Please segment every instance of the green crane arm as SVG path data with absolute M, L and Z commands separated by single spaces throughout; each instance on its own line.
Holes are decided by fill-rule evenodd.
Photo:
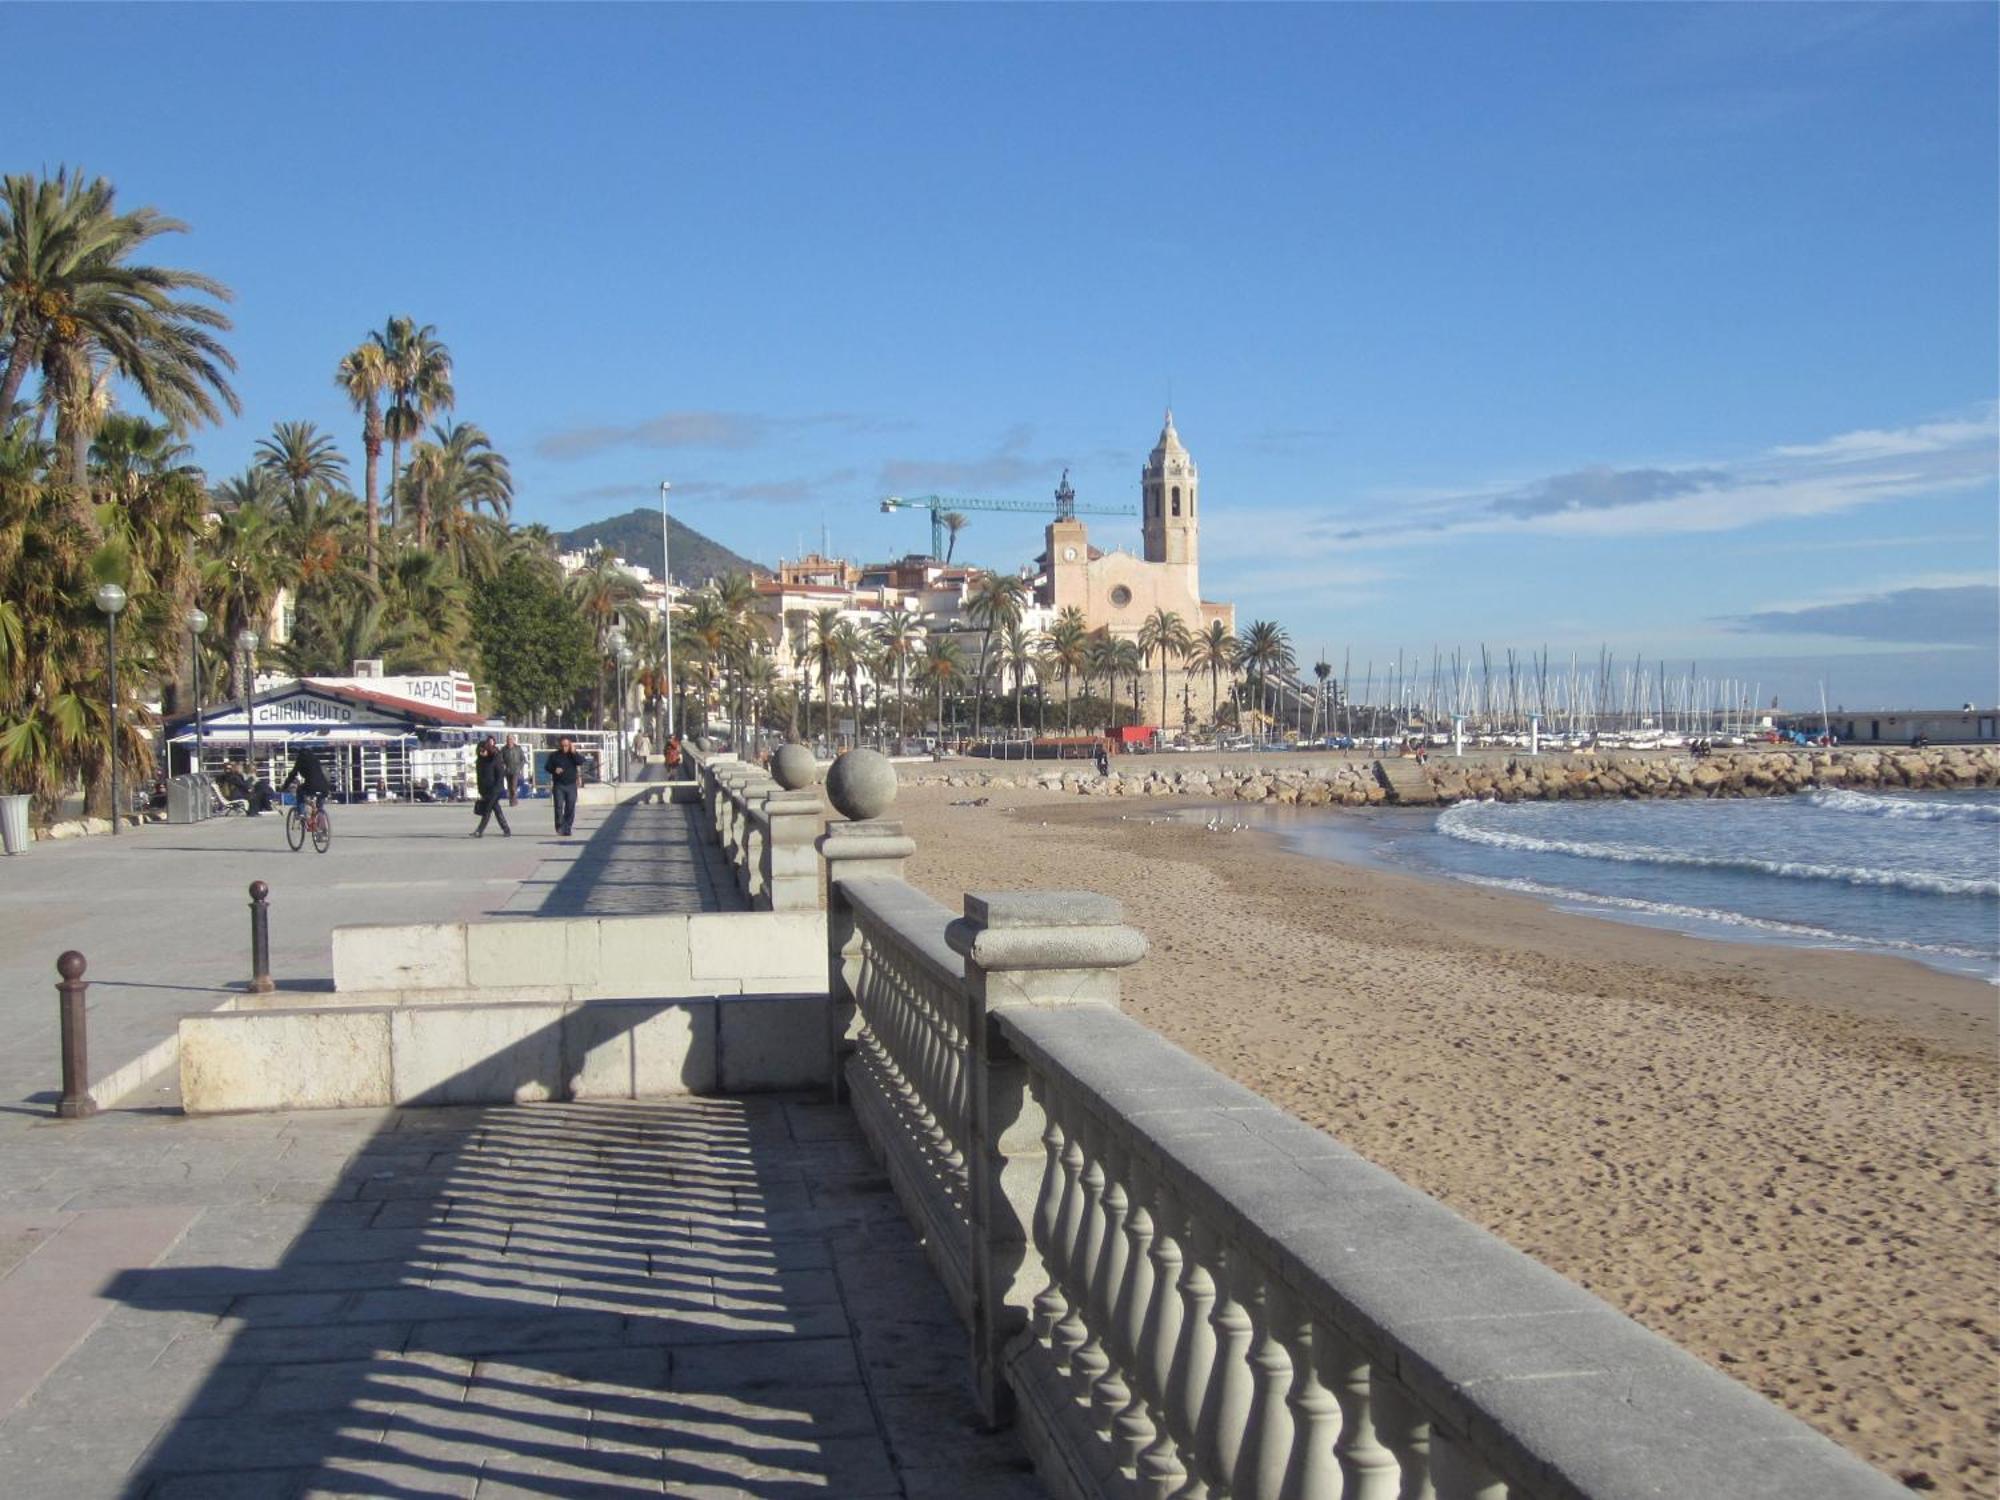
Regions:
M 930 511 L 932 530 L 932 556 L 941 558 L 946 550 L 942 514 L 951 511 L 986 511 L 1028 513 L 1049 511 L 1050 507 L 1047 503 L 965 497 L 947 497 L 933 494 L 913 497 L 891 496 L 881 500 L 880 508 L 885 514 L 905 509 L 921 509 Z M 1136 513 L 1132 507 L 1095 507 L 1077 506 L 1071 503 L 1069 513 L 1114 516 L 1129 516 Z

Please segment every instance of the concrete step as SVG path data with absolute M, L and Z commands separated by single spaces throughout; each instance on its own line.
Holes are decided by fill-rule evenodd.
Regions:
M 1413 759 L 1375 760 L 1373 767 L 1378 783 L 1388 792 L 1390 801 L 1399 805 L 1434 805 L 1437 800 L 1436 792 L 1425 773 L 1425 769 Z

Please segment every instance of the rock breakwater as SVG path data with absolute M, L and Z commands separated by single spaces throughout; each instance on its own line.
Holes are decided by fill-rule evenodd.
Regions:
M 2000 746 L 1951 746 L 1924 748 L 1748 749 L 1716 753 L 1700 759 L 1681 753 L 1433 758 L 1419 768 L 1438 802 L 1757 797 L 1787 795 L 1812 788 L 1928 791 L 2000 787 Z M 1122 761 L 1105 777 L 1088 768 L 1024 765 L 1015 770 L 932 770 L 903 768 L 904 784 L 975 788 L 1029 788 L 1081 796 L 1167 797 L 1203 801 L 1231 800 L 1309 806 L 1366 806 L 1395 802 L 1370 759 L 1288 766 L 1278 757 L 1257 764 L 1177 765 L 1165 756 Z

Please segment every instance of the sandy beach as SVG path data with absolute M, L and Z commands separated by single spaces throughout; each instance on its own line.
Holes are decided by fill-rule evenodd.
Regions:
M 1995 1199 L 1995 989 L 1890 957 L 1713 942 L 1550 911 L 1523 897 L 1289 854 L 1272 838 L 1169 824 L 1142 799 L 1081 805 L 1039 790 L 905 787 L 896 809 L 919 844 L 910 878 L 956 909 L 964 890 L 1083 887 L 1115 896 L 1151 941 L 1151 956 L 1126 977 L 1126 1008 L 1136 1017 L 1762 1393 L 1915 1489 L 1985 1500 L 2000 1490 L 1999 1216 Z

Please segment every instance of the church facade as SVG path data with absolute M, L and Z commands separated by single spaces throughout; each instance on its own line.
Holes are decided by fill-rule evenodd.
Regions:
M 1169 409 L 1161 434 L 1141 473 L 1143 557 L 1124 550 L 1100 551 L 1090 545 L 1086 523 L 1072 514 L 1062 515 L 1047 528 L 1038 602 L 1055 611 L 1075 605 L 1091 630 L 1104 629 L 1118 637 L 1137 637 L 1145 621 L 1159 609 L 1176 614 L 1191 634 L 1204 634 L 1218 620 L 1233 634 L 1236 627 L 1234 605 L 1203 600 L 1199 582 L 1200 479 L 1196 462 L 1180 440 Z M 1197 688 L 1176 664 L 1167 674 L 1168 703 L 1158 703 L 1161 682 L 1157 661 L 1142 686 L 1142 700 L 1147 720 L 1178 733 L 1189 715 L 1204 721 L 1208 716 L 1206 676 Z

